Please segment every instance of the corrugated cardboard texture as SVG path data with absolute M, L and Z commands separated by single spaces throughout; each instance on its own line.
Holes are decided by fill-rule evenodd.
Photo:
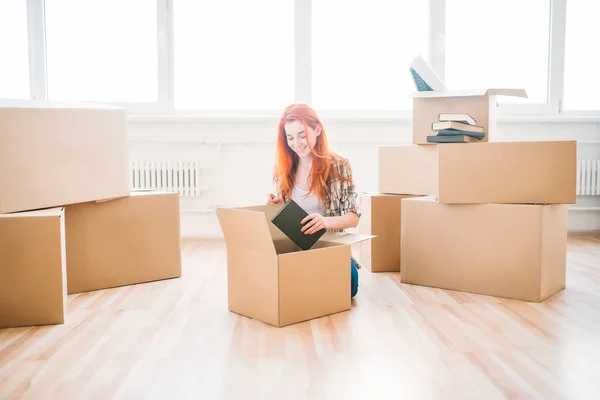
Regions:
M 83 108 L 0 108 L 0 193 L 0 213 L 4 213 L 53 207 L 88 201 L 126 196 L 130 191 L 126 111 L 121 109 Z
M 180 213 L 178 193 L 135 192 L 130 196 L 108 201 L 77 204 L 66 207 L 66 230 L 68 287 L 69 294 L 179 277 L 181 276 Z
M 540 280 L 540 298 L 544 299 L 566 287 L 566 263 L 567 249 L 566 245 L 568 232 L 568 206 L 561 206 L 543 207 L 542 222 L 541 251 L 541 261 L 542 266 Z
M 29 212 L 0 215 L 0 328 L 64 323 L 67 294 L 65 278 L 66 272 L 64 225 L 64 212 L 62 208 Z
M 428 198 L 402 199 L 401 250 L 401 282 L 527 301 L 538 302 L 564 288 L 566 268 L 566 249 L 567 205 L 521 205 L 499 204 L 447 205 Z
M 350 246 L 332 245 L 328 247 L 314 250 L 279 255 L 279 306 L 280 312 L 279 325 L 284 326 L 351 309 Z
M 392 146 L 379 146 L 379 188 L 377 192 L 391 194 L 430 195 L 437 195 L 438 184 L 437 145 L 429 145 L 425 146 L 417 145 L 396 145 Z
M 544 141 L 542 142 L 512 142 L 449 144 L 438 145 L 439 187 L 439 201 L 443 203 L 533 203 L 572 204 L 576 202 L 576 184 L 577 150 L 575 141 Z
M 576 200 L 576 184 L 577 150 L 575 141 L 543 141 L 535 142 L 450 143 L 435 145 L 416 145 L 382 146 L 379 150 L 379 184 L 381 193 L 439 196 L 440 203 L 455 204 L 481 204 L 494 203 L 517 204 L 573 204 Z
M 279 326 L 279 314 L 278 299 L 279 295 L 278 272 L 278 258 L 274 252 L 264 252 L 234 247 L 227 244 L 227 269 L 228 305 L 229 311 L 251 318 L 256 319 L 275 326 Z
M 466 113 L 470 115 L 477 121 L 477 125 L 482 126 L 486 136 L 481 140 L 487 142 L 494 132 L 488 132 L 495 127 L 492 123 L 490 127 L 490 107 L 495 105 L 495 96 L 484 95 L 480 96 L 450 97 L 420 98 L 413 98 L 413 144 L 428 144 L 427 140 L 427 136 L 436 134 L 432 129 L 432 123 L 438 122 L 440 113 Z
M 360 242 L 360 262 L 370 268 L 371 272 L 400 272 L 400 236 L 401 214 L 401 199 L 414 197 L 410 195 L 390 195 L 371 193 L 361 193 L 361 207 L 362 213 L 359 225 L 359 233 L 370 234 L 377 236 L 369 241 Z
M 260 212 L 264 214 L 264 218 L 267 222 L 268 229 L 272 240 L 277 240 L 282 239 L 289 240 L 285 234 L 270 221 L 279 211 L 283 207 L 283 203 L 281 204 L 276 204 L 255 206 L 243 207 L 237 209 L 251 211 L 256 211 Z M 251 224 L 251 229 L 256 229 Z

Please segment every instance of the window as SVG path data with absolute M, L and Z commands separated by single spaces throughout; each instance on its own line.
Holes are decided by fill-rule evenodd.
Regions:
M 600 98 L 598 94 L 600 90 L 600 79 L 598 75 L 600 68 L 600 60 L 597 55 L 596 49 L 597 45 L 598 29 L 596 25 L 598 16 L 600 12 L 600 3 L 596 0 L 568 0 L 567 5 L 565 47 L 565 62 L 564 93 L 563 107 L 567 110 L 600 110 Z
M 320 109 L 397 110 L 412 108 L 411 94 L 416 90 L 409 72 L 409 66 L 412 59 L 420 54 L 424 59 L 428 59 L 428 23 L 429 17 L 427 1 L 417 1 L 407 2 L 383 0 L 358 1 L 328 0 L 312 0 L 312 101 L 314 106 Z
M 294 0 L 222 0 L 216 1 L 174 0 L 173 28 L 174 32 L 174 93 L 176 109 L 229 110 L 264 110 L 269 109 L 280 110 L 294 100 L 295 59 L 294 54 Z
M 498 98 L 499 103 L 547 103 L 550 15 L 550 1 L 540 1 L 504 0 L 500 1 L 462 0 L 446 0 L 446 84 L 449 89 L 498 88 L 522 88 L 527 91 L 528 99 L 511 98 Z
M 0 98 L 25 99 L 30 99 L 29 72 L 28 34 L 27 21 L 27 9 L 26 2 L 22 0 L 4 0 L 0 2 L 0 54 L 2 57 L 0 64 Z
M 113 102 L 119 103 L 140 102 L 156 102 L 158 97 L 157 56 L 157 1 L 139 0 L 112 0 L 92 1 L 70 0 L 45 0 L 47 49 L 47 63 L 48 97 L 52 100 Z

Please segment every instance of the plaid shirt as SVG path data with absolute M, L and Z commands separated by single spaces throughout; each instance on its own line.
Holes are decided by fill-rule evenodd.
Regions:
M 325 204 L 325 216 L 328 217 L 342 216 L 350 212 L 355 212 L 360 218 L 361 214 L 358 197 L 352 177 L 352 170 L 349 160 L 341 156 L 337 156 L 332 162 L 332 167 L 337 171 L 339 175 L 350 181 L 344 181 L 334 176 L 328 177 L 328 182 L 330 191 L 329 196 Z M 361 266 L 353 256 L 352 258 L 359 270 Z M 329 231 L 336 232 L 340 232 L 344 230 L 331 229 Z M 284 196 L 282 200 L 286 201 L 289 199 Z
M 350 212 L 354 212 L 360 217 L 361 214 L 358 202 L 358 198 L 352 178 L 352 171 L 350 163 L 346 158 L 338 156 L 333 162 L 333 167 L 341 176 L 350 180 L 344 181 L 335 177 L 330 177 L 328 181 L 330 189 L 330 195 L 325 208 L 325 216 L 331 217 L 338 216 L 342 216 Z
M 325 216 L 331 217 L 344 215 L 350 212 L 354 212 L 360 217 L 361 213 L 357 195 L 352 177 L 352 171 L 350 163 L 346 158 L 339 157 L 334 160 L 334 167 L 341 176 L 351 179 L 347 182 L 334 177 L 329 177 L 330 194 L 328 202 L 326 204 Z M 351 256 L 357 268 L 361 270 L 361 265 L 355 257 Z M 333 231 L 342 231 L 340 230 L 330 230 Z
M 347 159 L 341 156 L 337 156 L 332 162 L 332 166 L 340 176 L 350 180 L 344 181 L 334 176 L 328 177 L 329 190 L 330 192 L 325 204 L 325 211 L 324 216 L 329 217 L 342 216 L 350 212 L 354 212 L 360 217 L 361 213 L 358 201 L 358 195 L 357 195 L 352 177 L 352 171 L 350 163 Z M 283 201 L 290 200 L 286 196 L 282 196 Z M 334 231 L 342 231 L 340 230 L 331 230 Z

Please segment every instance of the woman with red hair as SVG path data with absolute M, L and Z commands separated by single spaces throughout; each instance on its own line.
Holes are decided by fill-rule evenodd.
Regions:
M 308 104 L 296 103 L 285 108 L 279 121 L 276 148 L 276 161 L 273 179 L 277 193 L 268 195 L 268 204 L 278 204 L 293 199 L 309 214 L 304 221 L 303 231 L 308 234 L 324 229 L 331 231 L 340 231 L 357 226 L 361 215 L 358 204 L 352 176 L 352 170 L 348 160 L 330 148 L 325 130 L 316 112 Z M 358 271 L 359 265 L 353 257 L 351 263 L 351 297 L 356 296 L 358 289 Z

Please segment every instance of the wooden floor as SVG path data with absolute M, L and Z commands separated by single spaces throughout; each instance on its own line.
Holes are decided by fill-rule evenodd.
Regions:
M 373 274 L 364 268 L 360 271 L 360 290 L 351 311 L 279 329 L 228 312 L 226 298 L 226 251 L 222 242 L 184 242 L 184 276 L 179 279 L 69 296 L 68 319 L 65 325 L 0 330 L 0 399 L 259 399 L 526 399 L 600 399 L 600 239 L 577 237 L 569 240 L 567 288 L 540 305 L 401 284 L 398 274 Z

